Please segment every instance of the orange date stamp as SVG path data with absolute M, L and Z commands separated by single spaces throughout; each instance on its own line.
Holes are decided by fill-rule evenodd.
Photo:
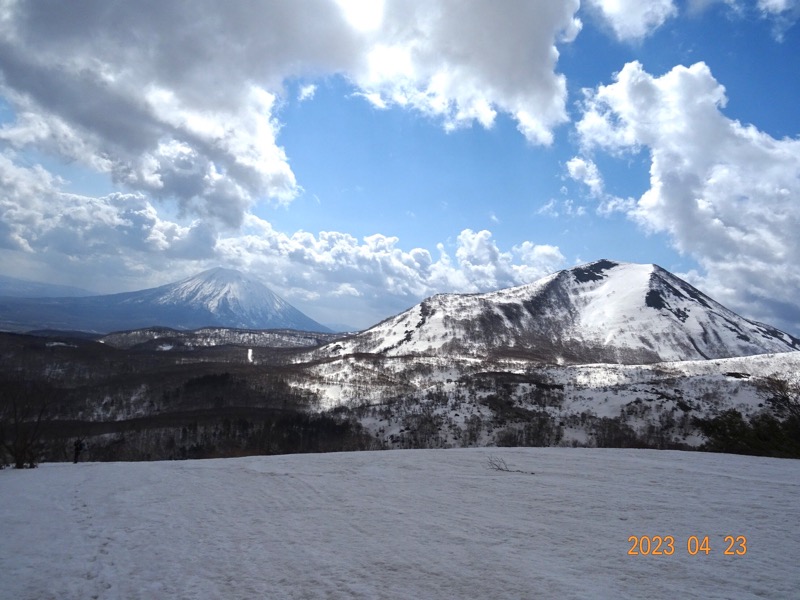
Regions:
M 673 535 L 662 536 L 658 535 L 650 536 L 646 535 L 640 536 L 630 535 L 627 540 L 631 545 L 627 554 L 637 556 L 673 556 L 680 544 Z M 724 548 L 722 554 L 728 556 L 743 556 L 747 554 L 747 537 L 742 535 L 725 535 L 721 546 L 713 545 L 718 548 Z M 685 549 L 690 556 L 703 555 L 709 555 L 712 551 L 712 545 L 709 536 L 699 536 L 693 535 L 686 538 Z

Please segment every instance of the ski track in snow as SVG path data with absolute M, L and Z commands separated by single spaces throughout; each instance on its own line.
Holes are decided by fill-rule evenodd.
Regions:
M 796 598 L 799 590 L 800 461 L 708 454 L 638 450 L 484 448 L 465 450 L 402 451 L 260 457 L 185 462 L 46 464 L 33 471 L 0 471 L 0 597 L 4 599 L 165 598 L 284 598 L 288 599 L 459 598 L 704 598 L 711 599 Z M 629 535 L 674 535 L 676 542 L 673 556 L 628 556 Z M 743 556 L 723 556 L 725 535 L 747 535 L 748 552 Z M 685 544 L 689 535 L 710 536 L 711 554 L 688 555 Z M 504 457 L 509 467 L 536 474 L 488 470 L 489 455 Z

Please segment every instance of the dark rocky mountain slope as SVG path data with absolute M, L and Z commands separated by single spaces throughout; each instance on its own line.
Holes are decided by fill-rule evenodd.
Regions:
M 552 274 L 534 283 L 489 293 L 465 295 L 448 294 L 436 295 L 410 309 L 344 341 L 333 343 L 320 351 L 331 356 L 362 352 L 396 356 L 409 355 L 518 356 L 557 364 L 600 363 L 641 364 L 657 362 L 723 358 L 800 350 L 800 340 L 775 328 L 738 316 L 684 281 L 656 265 L 620 263 L 601 260 Z

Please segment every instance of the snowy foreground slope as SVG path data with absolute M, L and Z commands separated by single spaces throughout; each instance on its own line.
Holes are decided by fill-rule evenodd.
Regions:
M 222 460 L 143 463 L 45 464 L 33 471 L 0 471 L 0 597 L 12 599 L 157 598 L 400 598 L 419 599 L 460 598 L 704 598 L 709 599 L 796 598 L 800 587 L 800 507 L 800 461 L 664 451 L 542 448 L 405 451 L 259 457 Z M 628 556 L 630 535 L 673 535 L 676 549 L 672 556 Z M 725 557 L 725 535 L 747 536 L 747 554 Z M 690 535 L 709 536 L 710 554 L 689 555 L 685 543 Z M 536 474 L 493 471 L 486 467 L 488 456 L 502 457 L 511 468 Z

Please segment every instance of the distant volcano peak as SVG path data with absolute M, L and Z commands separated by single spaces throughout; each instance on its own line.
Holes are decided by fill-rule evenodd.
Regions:
M 233 269 L 216 267 L 173 283 L 139 291 L 85 298 L 68 298 L 47 300 L 30 300 L 26 303 L 7 300 L 6 314 L 12 315 L 18 329 L 67 329 L 106 332 L 156 326 L 189 329 L 211 326 L 251 329 L 292 329 L 325 332 L 329 330 L 295 308 L 258 280 Z
M 235 269 L 218 266 L 203 271 L 189 278 L 190 279 L 203 279 L 208 280 L 212 279 L 225 280 L 229 280 L 246 279 L 246 276 L 241 272 Z

